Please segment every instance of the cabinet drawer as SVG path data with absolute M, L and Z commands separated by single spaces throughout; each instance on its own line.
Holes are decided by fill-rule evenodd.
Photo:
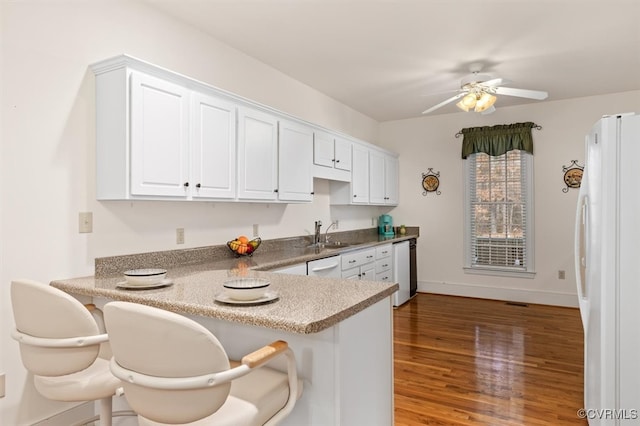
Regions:
M 375 248 L 370 248 L 372 249 L 367 249 L 344 254 L 342 256 L 342 269 L 344 270 L 363 265 L 367 263 L 373 262 L 375 259 Z
M 381 259 L 376 261 L 375 268 L 376 274 L 386 271 L 387 271 L 391 270 L 392 266 L 392 260 L 391 258 L 387 258 L 385 259 Z
M 391 270 L 390 270 L 382 272 L 376 274 L 376 281 L 388 282 L 392 282 L 393 280 L 393 275 Z
M 376 259 L 380 259 L 384 258 L 391 257 L 392 251 L 392 247 L 391 243 L 386 245 L 376 247 Z

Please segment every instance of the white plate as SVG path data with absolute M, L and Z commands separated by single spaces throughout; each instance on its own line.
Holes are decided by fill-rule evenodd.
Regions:
M 146 285 L 157 284 L 161 282 L 165 279 L 167 273 L 167 269 L 151 268 L 145 268 L 143 269 L 139 269 L 129 270 L 124 272 L 125 279 L 129 285 Z
M 126 281 L 118 282 L 116 285 L 117 288 L 124 289 L 150 289 L 163 287 L 168 286 L 173 284 L 173 281 L 170 279 L 165 279 L 159 282 L 144 284 L 131 284 Z
M 240 300 L 232 299 L 229 295 L 224 292 L 217 294 L 214 299 L 219 302 L 229 304 L 240 305 L 244 305 L 261 304 L 270 302 L 278 299 L 279 297 L 277 293 L 273 291 L 266 291 L 263 296 L 257 299 L 249 300 Z

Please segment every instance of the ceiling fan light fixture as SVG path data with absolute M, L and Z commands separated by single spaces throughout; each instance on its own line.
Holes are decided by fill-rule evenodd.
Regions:
M 489 93 L 485 92 L 479 98 L 475 106 L 475 112 L 482 112 L 493 106 L 497 99 L 497 97 Z
M 464 101 L 459 101 L 456 105 L 457 107 L 465 112 L 467 112 L 469 111 L 469 107 L 466 106 L 463 102 Z
M 477 101 L 476 96 L 475 94 L 471 93 L 469 93 L 462 98 L 461 101 L 456 104 L 459 108 L 466 112 L 475 107 Z

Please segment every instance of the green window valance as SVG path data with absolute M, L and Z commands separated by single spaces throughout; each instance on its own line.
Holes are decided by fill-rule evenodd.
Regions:
M 500 156 L 511 150 L 522 150 L 533 154 L 533 144 L 531 130 L 536 124 L 531 122 L 502 125 L 488 126 L 468 128 L 462 129 L 460 133 L 463 135 L 462 150 L 462 159 L 466 159 L 469 155 L 480 152 L 486 153 L 492 156 Z

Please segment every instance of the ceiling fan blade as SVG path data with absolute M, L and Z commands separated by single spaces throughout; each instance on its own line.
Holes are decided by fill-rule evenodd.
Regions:
M 447 99 L 444 101 L 422 112 L 422 114 L 427 114 L 441 107 L 458 99 L 466 95 L 468 93 L 466 92 L 461 92 L 463 93 L 459 93 L 452 97 Z
M 548 97 L 548 93 L 544 91 L 539 91 L 523 89 L 512 88 L 506 87 L 497 87 L 494 89 L 496 94 L 511 96 L 527 98 L 539 100 L 543 100 Z
M 478 83 L 483 86 L 493 87 L 508 83 L 509 81 L 505 79 L 501 78 L 495 78 L 482 82 Z

